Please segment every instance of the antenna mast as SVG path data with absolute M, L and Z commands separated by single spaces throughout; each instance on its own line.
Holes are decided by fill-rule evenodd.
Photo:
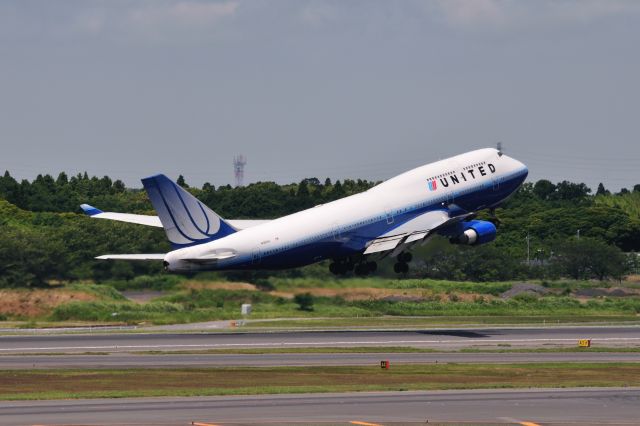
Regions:
M 234 167 L 235 181 L 236 187 L 240 187 L 244 185 L 244 168 L 246 164 L 246 158 L 241 154 L 234 157 L 233 163 Z

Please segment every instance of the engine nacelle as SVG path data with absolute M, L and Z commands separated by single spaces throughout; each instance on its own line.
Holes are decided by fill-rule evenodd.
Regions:
M 495 225 L 491 222 L 478 220 L 473 220 L 460 223 L 461 229 L 458 235 L 450 239 L 451 243 L 456 244 L 475 245 L 484 244 L 493 241 L 496 237 L 496 233 L 497 233 Z

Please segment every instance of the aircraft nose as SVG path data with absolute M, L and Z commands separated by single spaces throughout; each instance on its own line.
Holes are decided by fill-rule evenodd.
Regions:
M 513 158 L 514 157 L 508 157 L 509 160 L 511 164 L 512 170 L 517 171 L 521 171 L 524 178 L 526 178 L 528 174 L 528 168 L 525 164 L 518 160 Z
M 515 160 L 517 163 L 518 167 L 522 170 L 523 176 L 523 178 L 526 178 L 528 175 L 528 171 L 529 173 L 528 167 L 523 163 L 517 160 Z
M 518 173 L 519 178 L 520 182 L 524 182 L 526 180 L 529 171 L 527 166 L 525 164 L 518 160 L 511 158 L 510 159 L 513 163 L 513 170 L 517 171 Z

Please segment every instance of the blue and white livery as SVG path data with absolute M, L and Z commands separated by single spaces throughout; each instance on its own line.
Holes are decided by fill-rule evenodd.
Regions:
M 167 271 L 182 273 L 209 270 L 256 269 L 281 269 L 301 266 L 329 259 L 331 271 L 338 275 L 352 271 L 361 276 L 376 270 L 376 261 L 385 257 L 396 258 L 394 268 L 397 273 L 407 272 L 411 248 L 437 234 L 448 237 L 452 243 L 474 245 L 491 242 L 496 237 L 496 228 L 492 222 L 473 219 L 479 210 L 494 208 L 514 193 L 527 177 L 528 170 L 525 165 L 495 149 L 486 148 L 466 153 L 414 169 L 386 181 L 364 192 L 270 221 L 225 220 L 163 174 L 142 179 L 143 184 L 158 215 L 152 216 L 105 212 L 85 204 L 80 207 L 92 217 L 163 227 L 174 250 L 168 253 L 150 254 L 102 255 L 99 259 L 162 260 Z

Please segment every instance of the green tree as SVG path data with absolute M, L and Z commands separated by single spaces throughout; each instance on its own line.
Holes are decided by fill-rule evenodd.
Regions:
M 620 279 L 627 271 L 627 260 L 624 254 L 616 246 L 608 245 L 595 239 L 582 237 L 578 239 L 571 239 L 558 245 L 554 262 L 554 266 L 558 268 L 561 272 L 575 279 L 584 279 L 595 278 L 602 280 L 609 278 L 613 278 Z
M 604 183 L 599 183 L 596 193 L 596 197 L 598 195 L 610 195 L 610 191 L 606 190 L 603 184 Z
M 184 188 L 189 188 L 189 187 L 186 183 L 184 178 L 183 175 L 179 175 L 179 176 L 176 182 L 178 185 Z
M 542 200 L 546 200 L 550 199 L 551 195 L 556 191 L 556 186 L 548 180 L 543 179 L 536 182 L 533 188 L 533 192 L 538 198 Z

